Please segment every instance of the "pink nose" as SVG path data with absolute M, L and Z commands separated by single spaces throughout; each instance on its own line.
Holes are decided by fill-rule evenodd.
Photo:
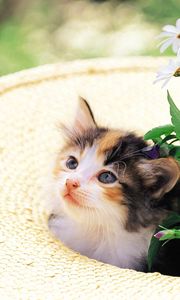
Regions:
M 79 181 L 76 179 L 67 179 L 66 182 L 66 186 L 68 190 L 68 191 L 78 188 L 80 185 Z

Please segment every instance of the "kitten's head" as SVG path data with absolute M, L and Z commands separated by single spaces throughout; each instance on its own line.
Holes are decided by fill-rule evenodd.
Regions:
M 153 222 L 158 222 L 159 218 L 159 211 L 158 207 L 165 194 L 169 192 L 175 185 L 179 177 L 179 168 L 176 162 L 171 158 L 163 158 L 151 160 L 145 156 L 143 149 L 148 146 L 141 138 L 132 133 L 125 133 L 120 130 L 99 127 L 96 123 L 92 112 L 87 102 L 81 98 L 75 119 L 73 125 L 69 128 L 64 128 L 66 139 L 65 147 L 59 153 L 54 170 L 54 175 L 57 185 L 59 196 L 59 200 L 67 213 L 73 218 L 80 222 L 107 223 L 110 218 L 115 218 L 130 230 L 135 230 L 140 226 L 148 226 Z

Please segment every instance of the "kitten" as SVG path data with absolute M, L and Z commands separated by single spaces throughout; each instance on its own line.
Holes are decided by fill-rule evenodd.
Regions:
M 64 128 L 66 139 L 66 144 L 59 154 L 54 167 L 50 191 L 48 195 L 49 227 L 53 234 L 66 245 L 76 251 L 91 258 L 123 268 L 129 268 L 146 272 L 146 262 L 148 249 L 150 241 L 156 227 L 167 214 L 166 206 L 163 202 L 164 197 L 170 194 L 172 189 L 179 183 L 180 172 L 178 164 L 171 158 L 161 158 L 152 160 L 147 157 L 143 151 L 148 145 L 143 139 L 132 133 L 125 133 L 120 130 L 101 127 L 97 125 L 92 112 L 86 100 L 81 98 L 74 123 L 71 128 Z

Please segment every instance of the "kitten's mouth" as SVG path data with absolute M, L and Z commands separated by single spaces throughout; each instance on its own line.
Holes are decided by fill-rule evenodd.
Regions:
M 64 199 L 68 202 L 77 206 L 82 207 L 81 203 L 79 202 L 81 201 L 76 200 L 78 199 L 73 196 L 71 195 L 73 194 L 67 193 L 65 194 L 64 195 Z
M 94 209 L 94 207 L 89 205 L 86 200 L 85 202 L 83 199 L 79 199 L 78 195 L 74 195 L 73 193 L 67 192 L 65 193 L 64 193 L 63 197 L 66 203 L 71 204 L 69 205 L 73 205 L 77 207 L 86 209 L 86 208 L 90 209 Z

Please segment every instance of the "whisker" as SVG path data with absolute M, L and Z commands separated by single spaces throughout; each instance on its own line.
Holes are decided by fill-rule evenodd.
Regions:
M 130 158 L 131 157 L 138 156 L 142 156 L 146 157 L 146 156 L 142 151 L 141 153 L 142 150 L 143 149 L 139 150 L 138 150 L 134 152 L 128 153 L 125 155 L 121 157 L 121 159 Z
M 120 164 L 118 163 L 122 163 L 124 165 L 123 174 L 122 176 L 124 177 L 126 172 L 127 166 L 125 162 L 123 161 L 119 161 L 114 164 L 117 165 L 117 170 L 118 168 L 117 172 L 119 173 L 121 171 L 120 168 Z
M 108 156 L 109 157 L 107 158 L 112 160 L 120 150 L 120 149 L 122 145 L 122 140 L 121 142 L 115 150 L 115 151 L 112 149 Z

